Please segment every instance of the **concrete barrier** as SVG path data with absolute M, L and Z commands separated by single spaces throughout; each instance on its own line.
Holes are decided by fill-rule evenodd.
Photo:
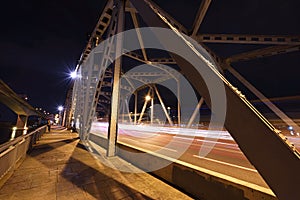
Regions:
M 45 131 L 47 126 L 43 126 L 25 135 L 21 136 L 18 137 L 13 140 L 0 145 L 0 187 L 6 182 L 13 173 L 14 169 L 16 169 L 22 162 L 26 156 L 27 151 L 29 151 L 36 142 Z
M 146 151 L 123 143 L 117 143 L 118 148 L 117 155 L 125 160 L 142 169 L 148 171 L 157 165 L 171 163 L 165 167 L 150 173 L 166 181 L 172 185 L 189 194 L 197 199 L 210 200 L 230 199 L 231 200 L 273 200 L 277 199 L 271 190 L 266 188 L 262 187 L 243 181 L 206 169 L 199 167 L 180 161 L 169 158 L 165 156 Z M 102 147 L 107 148 L 107 139 L 90 133 L 90 140 Z M 138 158 L 129 152 L 138 153 L 143 153 Z

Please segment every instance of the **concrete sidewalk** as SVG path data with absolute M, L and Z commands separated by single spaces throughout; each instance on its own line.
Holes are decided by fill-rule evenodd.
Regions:
M 125 173 L 108 167 L 91 155 L 80 142 L 77 134 L 54 127 L 50 133 L 45 133 L 32 151 L 7 182 L 0 188 L 0 199 L 11 200 L 37 200 L 41 199 L 54 200 L 61 200 L 112 199 L 122 199 L 126 200 L 133 199 L 178 199 L 183 200 L 191 198 L 163 182 L 146 173 Z M 119 163 L 123 165 L 128 165 L 128 168 L 135 168 L 117 157 L 111 159 L 106 159 L 106 162 L 113 162 L 114 165 Z

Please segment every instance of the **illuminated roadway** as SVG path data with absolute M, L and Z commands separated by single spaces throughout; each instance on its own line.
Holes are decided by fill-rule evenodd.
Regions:
M 216 172 L 250 183 L 267 188 L 267 185 L 254 167 L 249 162 L 230 135 L 227 131 L 212 131 L 193 129 L 170 127 L 160 127 L 145 125 L 131 125 L 119 124 L 118 142 L 127 144 L 147 150 L 153 151 L 174 158 L 179 158 L 181 161 Z M 94 122 L 92 126 L 91 133 L 103 137 L 107 138 L 108 123 L 98 122 Z M 300 143 L 300 137 L 289 137 L 290 141 L 295 144 L 296 147 L 299 151 Z M 200 148 L 202 152 L 209 154 L 200 154 L 204 156 L 199 156 Z M 178 155 L 180 151 L 184 152 L 180 157 Z

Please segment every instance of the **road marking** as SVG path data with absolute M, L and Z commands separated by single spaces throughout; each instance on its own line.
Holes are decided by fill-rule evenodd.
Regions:
M 214 162 L 225 165 L 241 169 L 254 172 L 258 173 L 256 172 L 259 172 L 255 169 L 253 169 L 237 165 L 225 162 L 212 159 L 198 156 L 199 155 L 192 155 L 195 157 L 206 160 Z
M 201 144 L 200 148 L 208 148 L 212 150 L 216 150 L 229 152 L 232 153 L 243 154 L 243 152 L 242 151 L 238 149 L 234 150 L 223 148 L 221 148 L 213 146 L 214 147 L 202 145 Z
M 239 146 L 236 144 L 228 143 L 215 141 L 205 140 L 197 139 L 195 140 L 200 141 L 204 143 L 206 142 L 209 143 L 213 143 L 226 145 L 231 146 Z
M 161 146 L 156 145 L 147 143 L 144 143 L 144 144 L 158 148 L 160 149 L 158 150 L 168 150 L 173 152 L 177 152 L 177 150 L 172 149 Z M 137 141 L 132 139 L 126 138 L 123 139 L 126 140 L 130 140 L 135 142 L 139 142 Z M 123 143 L 126 143 L 124 140 Z

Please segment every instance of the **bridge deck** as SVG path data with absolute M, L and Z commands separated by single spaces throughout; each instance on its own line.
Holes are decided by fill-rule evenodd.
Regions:
M 58 126 L 50 133 L 45 133 L 41 139 L 30 153 L 29 153 L 24 161 L 5 184 L 0 188 L 0 199 L 21 199 L 25 200 L 42 199 L 56 200 L 65 199 L 124 199 L 191 199 L 191 198 L 163 182 L 144 172 L 138 173 L 127 173 L 112 169 L 106 165 L 125 165 L 129 169 L 133 169 L 133 166 L 116 157 L 107 159 L 104 156 L 101 162 L 93 157 L 80 142 L 78 135 L 65 130 L 60 130 Z

